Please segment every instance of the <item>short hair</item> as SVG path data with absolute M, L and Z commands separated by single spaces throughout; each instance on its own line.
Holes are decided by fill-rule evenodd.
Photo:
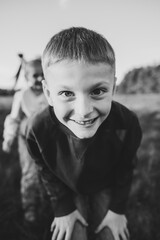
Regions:
M 113 49 L 109 42 L 103 36 L 92 30 L 87 29 L 82 27 L 73 27 L 61 31 L 53 36 L 48 43 L 43 53 L 42 58 L 42 65 L 44 73 L 47 68 L 54 63 L 56 63 L 65 60 L 75 60 L 79 61 L 83 60 L 85 62 L 93 64 L 100 63 L 106 63 L 110 65 L 115 70 L 115 54 Z

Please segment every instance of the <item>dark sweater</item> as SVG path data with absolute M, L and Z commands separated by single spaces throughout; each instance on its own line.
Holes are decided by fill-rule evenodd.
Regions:
M 27 145 L 30 153 L 35 160 L 42 180 L 53 203 L 56 203 L 54 211 L 55 211 L 55 216 L 61 216 L 66 215 L 75 210 L 75 207 L 73 199 L 74 194 L 91 195 L 105 188 L 110 189 L 112 194 L 110 208 L 115 213 L 123 214 L 125 210 L 130 188 L 136 156 L 136 152 L 140 144 L 141 138 L 141 129 L 137 118 L 135 114 L 122 105 L 113 101 L 110 113 L 106 120 L 102 123 L 95 135 L 91 138 L 87 139 L 79 139 L 65 126 L 59 122 L 55 115 L 52 107 L 48 107 L 43 111 L 30 118 L 26 134 Z

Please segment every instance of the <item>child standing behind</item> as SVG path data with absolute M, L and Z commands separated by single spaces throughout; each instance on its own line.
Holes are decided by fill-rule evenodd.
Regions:
M 31 61 L 26 62 L 24 59 L 22 66 L 24 71 L 25 79 L 27 82 L 27 87 L 23 89 L 16 92 L 13 99 L 12 108 L 10 114 L 6 118 L 4 124 L 4 129 L 3 134 L 4 140 L 2 145 L 3 151 L 9 153 L 11 150 L 14 142 L 18 135 L 18 148 L 21 167 L 22 173 L 21 184 L 21 188 L 22 204 L 24 211 L 26 221 L 35 221 L 35 210 L 37 194 L 37 176 L 35 168 L 35 164 L 34 162 L 28 153 L 26 146 L 24 134 L 25 132 L 26 122 L 27 118 L 31 116 L 35 112 L 47 106 L 47 102 L 44 96 L 42 88 L 43 73 L 41 65 L 41 59 L 39 58 Z
M 77 240 L 98 239 L 109 240 L 113 239 L 118 240 L 122 239 L 125 240 L 129 237 L 129 233 L 125 213 L 127 201 L 130 189 L 136 154 L 138 148 L 141 140 L 141 129 L 136 115 L 124 106 L 119 103 L 113 101 L 113 96 L 116 82 L 115 69 L 115 55 L 111 46 L 104 37 L 93 31 L 83 28 L 74 27 L 69 29 L 64 30 L 53 36 L 45 48 L 42 59 L 45 78 L 43 81 L 43 89 L 49 105 L 45 110 L 37 114 L 29 120 L 26 135 L 26 139 L 28 148 L 38 167 L 40 176 L 53 204 L 55 217 L 51 225 L 51 231 L 53 231 L 52 240 Z

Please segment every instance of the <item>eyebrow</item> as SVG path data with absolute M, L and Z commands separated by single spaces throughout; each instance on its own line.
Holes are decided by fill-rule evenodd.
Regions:
M 65 85 L 61 85 L 63 86 L 60 86 L 60 88 L 70 91 L 72 91 L 70 87 Z
M 88 88 L 91 89 L 91 90 L 102 86 L 105 85 L 105 87 L 110 87 L 109 83 L 107 82 L 103 82 L 105 81 L 101 82 L 100 82 L 93 85 Z M 72 91 L 72 88 L 68 87 L 70 86 L 63 85 L 60 87 L 66 90 L 71 91 Z
M 104 84 L 105 85 L 109 85 L 109 83 L 105 81 L 97 83 L 96 83 L 91 86 L 91 87 L 94 86 L 92 87 L 97 87 Z M 66 85 L 61 85 L 61 87 L 68 88 L 70 87 Z
M 91 90 L 94 89 L 101 87 L 104 87 L 109 88 L 110 86 L 108 82 L 99 82 L 101 83 L 97 83 L 91 86 L 90 90 L 91 88 Z
M 93 87 L 98 87 L 102 85 L 109 85 L 109 83 L 105 81 L 106 82 L 102 81 L 104 82 L 100 82 L 93 85 Z

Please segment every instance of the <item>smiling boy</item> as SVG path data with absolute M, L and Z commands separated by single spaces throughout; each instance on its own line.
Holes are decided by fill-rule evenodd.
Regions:
M 129 236 L 125 214 L 127 200 L 129 193 L 136 153 L 141 141 L 141 131 L 138 120 L 135 114 L 120 104 L 113 101 L 113 96 L 116 82 L 115 71 L 115 55 L 111 46 L 105 38 L 96 32 L 83 28 L 76 27 L 64 30 L 53 36 L 45 48 L 42 59 L 45 78 L 43 82 L 43 89 L 49 104 L 48 108 L 31 118 L 29 122 L 26 137 L 28 148 L 36 163 L 42 180 L 53 204 L 55 217 L 51 225 L 51 230 L 53 231 L 52 240 L 70 239 L 77 240 L 88 239 L 88 231 L 94 239 L 104 239 L 126 240 Z
M 70 129 L 77 137 L 81 139 L 93 137 L 102 123 L 107 117 L 110 111 L 113 93 L 113 89 L 115 82 L 114 72 L 111 66 L 101 63 L 95 65 L 87 63 L 74 61 L 70 61 L 66 60 L 48 67 L 46 75 L 47 82 L 44 82 L 44 89 L 48 101 L 51 106 L 54 106 L 54 112 L 60 122 Z M 50 89 L 50 95 L 47 94 L 48 89 Z

